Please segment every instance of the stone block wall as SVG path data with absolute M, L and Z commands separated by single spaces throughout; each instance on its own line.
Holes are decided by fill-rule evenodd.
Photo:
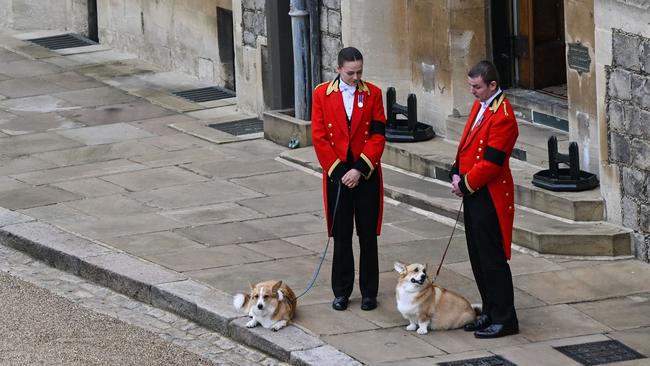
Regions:
M 322 81 L 329 81 L 336 77 L 337 73 L 335 68 L 337 64 L 337 58 L 339 50 L 343 47 L 342 43 L 341 20 L 341 0 L 319 0 L 320 15 L 321 47 L 321 77 Z
M 265 0 L 242 0 L 242 19 L 243 45 L 255 48 L 257 47 L 257 37 L 262 36 L 266 37 L 267 33 L 266 26 Z
M 650 262 L 650 137 L 650 38 L 646 38 L 619 30 L 614 30 L 612 34 L 612 65 L 607 69 L 608 81 L 606 100 L 609 138 L 609 163 L 619 165 L 620 171 L 622 219 L 624 226 L 634 230 L 633 239 L 635 254 L 639 259 Z
M 82 0 L 0 0 L 0 26 L 17 30 L 53 30 L 70 31 L 84 35 L 87 35 L 88 29 L 88 23 L 87 0 Z

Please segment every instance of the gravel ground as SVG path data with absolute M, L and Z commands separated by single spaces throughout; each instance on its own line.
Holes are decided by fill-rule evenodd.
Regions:
M 176 315 L 134 300 L 70 274 L 56 269 L 12 249 L 0 245 L 0 365 L 201 365 L 286 365 L 267 355 L 252 349 Z

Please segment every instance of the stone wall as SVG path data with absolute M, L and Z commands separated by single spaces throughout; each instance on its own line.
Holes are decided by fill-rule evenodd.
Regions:
M 193 75 L 202 80 L 213 82 L 220 86 L 228 86 L 233 84 L 233 78 L 227 66 L 227 62 L 222 62 L 219 57 L 217 22 L 217 7 L 232 10 L 232 0 L 143 0 L 139 1 L 125 0 L 98 0 L 98 18 L 100 43 L 134 54 L 167 70 L 178 71 Z
M 70 31 L 84 35 L 87 35 L 88 29 L 88 19 L 87 4 L 86 0 L 0 0 L 0 27 L 10 28 L 17 30 L 53 30 Z
M 608 85 L 606 98 L 609 136 L 609 163 L 619 165 L 619 174 L 623 225 L 633 230 L 635 252 L 637 257 L 646 261 L 650 261 L 648 250 L 650 246 L 650 157 L 650 39 L 615 29 L 612 35 L 612 63 L 608 70 Z
M 336 77 L 337 73 L 335 68 L 337 64 L 337 58 L 339 50 L 343 47 L 342 43 L 341 28 L 341 0 L 319 0 L 320 15 L 321 49 L 321 77 L 322 81 L 326 81 L 331 80 Z
M 260 36 L 266 37 L 267 34 L 266 27 L 265 0 L 242 0 L 242 19 L 243 45 L 253 47 L 253 48 L 257 47 L 257 37 Z

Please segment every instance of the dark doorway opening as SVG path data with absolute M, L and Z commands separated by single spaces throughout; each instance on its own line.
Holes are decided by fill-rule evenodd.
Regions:
M 236 91 L 235 74 L 234 45 L 233 26 L 233 15 L 231 10 L 217 7 L 217 33 L 219 52 L 220 61 L 222 65 L 222 69 L 225 74 L 225 88 Z
M 566 97 L 566 56 L 564 8 L 564 0 L 493 0 L 490 7 L 492 52 L 493 60 L 499 71 L 504 87 L 516 87 L 537 90 L 558 96 Z
M 97 0 L 87 0 L 88 16 L 88 38 L 96 42 L 99 42 L 98 33 L 98 23 L 97 4 Z
M 294 77 L 292 36 L 291 19 L 289 15 L 290 7 L 290 0 L 266 1 L 267 27 L 267 38 L 266 61 L 263 69 L 264 97 L 265 104 L 271 109 L 287 109 L 294 107 Z

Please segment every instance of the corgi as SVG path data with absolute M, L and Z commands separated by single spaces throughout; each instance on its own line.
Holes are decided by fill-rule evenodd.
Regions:
M 234 296 L 233 303 L 235 309 L 240 310 L 244 309 L 252 319 L 246 325 L 249 329 L 260 324 L 265 328 L 277 331 L 291 323 L 294 316 L 297 304 L 297 299 L 293 291 L 285 284 L 281 281 L 270 280 L 258 283 L 254 286 L 249 284 L 251 291 L 250 295 L 239 293 Z
M 415 263 L 408 265 L 398 262 L 394 262 L 394 269 L 400 274 L 396 288 L 396 295 L 397 307 L 402 316 L 410 322 L 405 330 L 412 331 L 417 330 L 417 334 L 427 334 L 429 329 L 434 330 L 446 330 L 459 328 L 475 320 L 476 316 L 480 311 L 479 307 L 473 307 L 465 298 L 458 294 L 435 285 L 428 279 L 425 265 Z

